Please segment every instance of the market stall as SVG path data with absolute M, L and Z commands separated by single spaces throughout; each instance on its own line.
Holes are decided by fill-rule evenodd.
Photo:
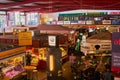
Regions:
M 36 50 L 38 55 L 36 55 L 35 56 L 34 51 L 32 55 L 31 65 L 37 66 L 39 61 L 39 60 L 46 61 L 46 57 L 47 51 L 48 48 L 46 47 L 42 47 L 44 48 L 33 48 L 33 51 L 35 50 L 35 52 Z M 61 59 L 63 60 L 67 58 L 67 54 L 66 47 L 64 46 L 60 46 L 60 50 L 62 51 L 62 58 Z
M 81 50 L 86 56 L 90 57 L 90 61 L 91 63 L 96 65 L 97 66 L 100 62 L 101 61 L 102 62 L 104 66 L 108 66 L 108 64 L 110 69 L 111 61 L 111 55 L 112 57 L 111 53 L 112 55 L 111 50 L 111 44 L 112 46 L 111 41 L 111 33 L 107 31 L 103 31 L 105 32 L 101 32 L 90 37 L 85 41 L 87 42 L 82 43 L 81 46 Z
M 4 51 L 0 53 L 1 54 L 0 57 L 0 64 L 1 70 L 4 75 L 4 77 L 3 80 L 7 80 L 5 79 L 4 78 L 8 77 L 8 80 L 12 79 L 13 80 L 14 80 L 18 77 L 16 76 L 20 76 L 21 73 L 25 71 L 24 66 L 23 68 L 25 61 L 24 62 L 25 56 L 25 49 L 27 48 L 23 47 L 18 47 L 20 48 L 15 48 L 10 50 Z
M 103 32 L 101 32 L 90 37 L 85 41 L 87 42 L 82 43 L 81 46 L 81 51 L 85 53 L 89 54 L 93 53 L 91 54 L 100 53 L 106 51 L 106 52 L 109 51 L 107 52 L 111 51 L 111 33 L 107 31 Z M 101 47 L 99 49 L 95 49 L 97 48 L 94 46 L 98 45 Z

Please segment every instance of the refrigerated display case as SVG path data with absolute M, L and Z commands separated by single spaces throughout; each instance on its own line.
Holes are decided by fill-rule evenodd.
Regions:
M 31 64 L 33 65 L 37 65 L 38 61 L 41 60 L 46 61 L 46 57 L 47 51 L 48 48 L 46 47 L 42 47 L 44 48 L 34 48 L 39 50 L 37 50 L 38 54 L 39 55 L 32 54 L 32 59 Z M 60 48 L 61 52 L 61 57 L 62 55 L 61 59 L 63 60 L 67 58 L 67 50 L 66 46 L 62 46 L 61 44 Z M 36 51 L 36 50 L 35 49 L 35 51 Z
M 5 79 L 2 80 L 6 80 L 6 78 L 6 76 L 8 80 L 12 80 L 10 79 L 14 80 L 15 77 L 20 75 L 21 73 L 25 71 L 24 66 L 23 68 L 24 64 L 25 60 L 24 62 L 25 56 L 25 47 L 20 47 L 18 48 L 13 49 L 5 51 L 4 51 L 0 53 L 1 54 L 0 57 L 0 63 L 1 71 L 4 75 L 4 77 Z

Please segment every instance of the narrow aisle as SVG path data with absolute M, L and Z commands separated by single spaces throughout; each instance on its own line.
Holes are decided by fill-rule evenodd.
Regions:
M 63 71 L 63 77 L 67 80 L 75 80 L 73 78 L 73 74 L 72 74 L 70 65 L 69 61 L 65 63 L 64 63 L 62 67 Z
M 63 76 L 65 79 L 66 80 L 75 80 L 73 78 L 73 74 L 72 74 L 69 61 L 65 63 L 64 63 L 62 67 L 63 71 Z M 48 80 L 46 79 L 47 77 L 46 71 L 42 71 L 40 70 L 36 73 L 38 73 L 38 76 L 37 80 Z

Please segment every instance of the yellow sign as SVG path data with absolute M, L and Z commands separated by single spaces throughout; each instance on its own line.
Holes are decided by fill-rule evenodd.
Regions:
M 18 34 L 19 43 L 20 47 L 22 45 L 32 45 L 32 33 L 30 32 L 21 32 Z

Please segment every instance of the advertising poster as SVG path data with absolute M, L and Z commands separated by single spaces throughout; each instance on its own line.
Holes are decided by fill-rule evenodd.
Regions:
M 111 65 L 112 71 L 116 72 L 119 71 L 120 71 L 120 32 L 114 32 L 112 35 L 112 67 Z

